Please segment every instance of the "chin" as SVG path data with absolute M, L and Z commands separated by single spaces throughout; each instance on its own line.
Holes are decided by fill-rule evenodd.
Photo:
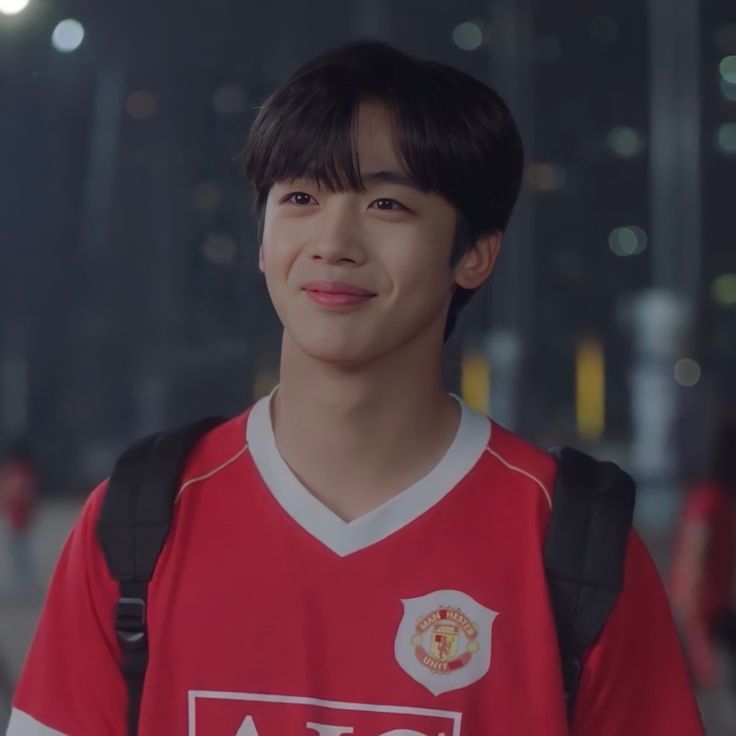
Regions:
M 402 355 L 408 356 L 416 353 L 417 343 L 417 334 L 413 332 L 409 334 L 400 334 L 384 330 L 373 334 L 365 332 L 354 334 L 305 334 L 295 335 L 291 332 L 291 338 L 299 351 L 313 360 L 345 370 L 359 370 L 390 356 L 400 360 Z M 437 344 L 441 350 L 441 341 Z
M 441 350 L 441 338 L 444 327 L 444 314 L 436 322 L 422 323 L 418 320 L 365 320 L 361 326 L 359 319 L 342 324 L 320 320 L 294 319 L 285 324 L 285 337 L 297 351 L 313 360 L 338 367 L 357 369 L 392 355 L 400 359 L 400 355 L 432 350 L 436 337 L 437 349 Z
M 289 340 L 298 351 L 313 360 L 338 367 L 349 368 L 358 368 L 374 361 L 391 351 L 395 347 L 385 334 L 373 334 L 369 331 L 357 329 L 351 330 L 293 330 L 287 330 Z
M 326 339 L 299 340 L 295 341 L 300 350 L 312 359 L 323 363 L 345 368 L 358 368 L 371 362 L 386 352 L 375 345 L 371 345 L 369 340 L 340 340 L 332 338 Z

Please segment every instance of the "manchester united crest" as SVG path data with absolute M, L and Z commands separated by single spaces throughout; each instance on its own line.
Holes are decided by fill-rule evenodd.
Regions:
M 395 645 L 395 655 L 398 662 L 409 675 L 435 695 L 468 686 L 485 675 L 490 666 L 491 652 L 491 631 L 493 622 L 498 613 L 483 606 L 466 594 L 459 591 L 445 590 L 434 592 L 418 598 L 403 599 L 404 615 L 398 629 Z

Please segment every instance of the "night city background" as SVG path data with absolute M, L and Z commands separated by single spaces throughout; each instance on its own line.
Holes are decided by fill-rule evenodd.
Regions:
M 239 155 L 256 112 L 270 92 L 304 61 L 325 49 L 359 38 L 381 38 L 412 54 L 449 63 L 493 85 L 509 104 L 521 129 L 528 158 L 524 186 L 491 283 L 466 309 L 447 348 L 447 388 L 541 446 L 572 444 L 624 464 L 639 480 L 637 522 L 664 574 L 682 492 L 704 470 L 718 414 L 736 406 L 736 7 L 734 0 L 452 0 L 373 0 L 263 3 L 229 0 L 104 3 L 40 0 L 0 0 L 0 447 L 26 436 L 41 475 L 44 502 L 33 534 L 39 581 L 45 581 L 84 496 L 110 471 L 117 455 L 136 438 L 204 415 L 235 415 L 277 384 L 280 327 L 257 267 L 257 240 Z M 0 652 L 11 684 L 21 665 L 41 599 L 17 600 L 2 588 L 9 575 L 0 546 Z M 731 733 L 736 705 L 714 702 L 708 734 Z

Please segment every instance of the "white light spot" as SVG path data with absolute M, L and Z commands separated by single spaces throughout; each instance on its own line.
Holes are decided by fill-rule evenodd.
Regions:
M 610 234 L 608 240 L 611 251 L 616 255 L 622 257 L 626 257 L 639 254 L 646 250 L 648 240 L 646 232 L 642 229 L 636 226 L 616 227 Z
M 694 387 L 700 380 L 702 373 L 700 365 L 694 360 L 690 358 L 682 358 L 675 363 L 674 374 L 675 381 L 683 387 Z
M 10 16 L 21 13 L 29 5 L 29 0 L 0 0 L 0 13 Z
M 635 128 L 628 126 L 617 126 L 610 131 L 607 139 L 609 147 L 618 155 L 625 158 L 633 158 L 643 151 L 644 147 L 644 139 L 640 132 Z
M 52 34 L 52 45 L 58 51 L 64 53 L 69 53 L 74 51 L 81 45 L 85 34 L 83 26 L 77 21 L 73 19 L 67 19 L 58 23 Z
M 480 26 L 474 22 L 463 22 L 454 29 L 452 36 L 454 43 L 461 49 L 467 51 L 471 51 L 475 50 L 481 46 L 483 42 L 483 32 Z

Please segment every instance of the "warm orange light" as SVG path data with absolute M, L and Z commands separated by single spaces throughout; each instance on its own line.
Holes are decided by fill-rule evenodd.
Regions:
M 576 354 L 576 417 L 578 434 L 584 440 L 594 442 L 599 440 L 603 434 L 605 426 L 605 368 L 603 351 L 599 339 L 592 337 L 586 337 L 578 342 Z
M 463 355 L 461 366 L 461 395 L 470 408 L 485 414 L 490 414 L 490 371 L 488 362 L 482 354 L 475 352 L 470 352 Z

